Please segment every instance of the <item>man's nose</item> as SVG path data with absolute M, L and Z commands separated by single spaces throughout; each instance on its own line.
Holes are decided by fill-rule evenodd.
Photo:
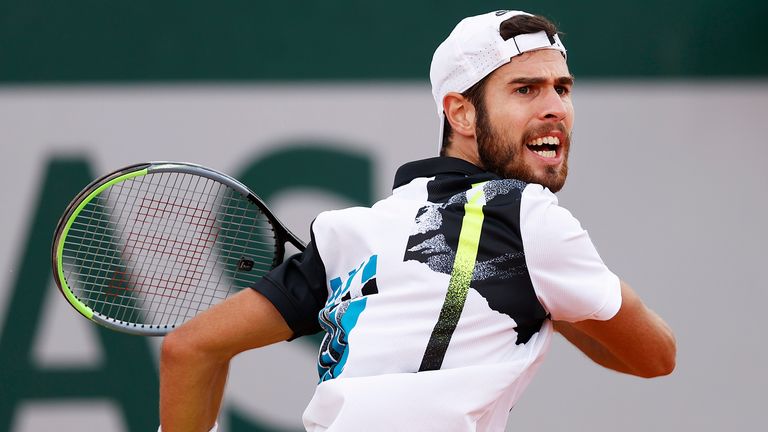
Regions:
M 552 120 L 561 121 L 567 116 L 568 112 L 567 103 L 563 100 L 563 96 L 558 93 L 556 89 L 552 88 L 546 91 L 542 96 L 541 103 L 540 117 L 544 120 Z

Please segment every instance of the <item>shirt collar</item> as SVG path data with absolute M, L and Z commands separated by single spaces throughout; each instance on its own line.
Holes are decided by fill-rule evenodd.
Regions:
M 419 177 L 432 177 L 439 174 L 459 174 L 467 176 L 483 173 L 486 171 L 465 160 L 451 157 L 442 156 L 410 162 L 401 166 L 397 171 L 394 182 L 393 189 L 404 185 Z

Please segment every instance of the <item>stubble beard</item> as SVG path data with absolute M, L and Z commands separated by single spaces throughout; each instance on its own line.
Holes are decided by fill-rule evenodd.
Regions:
M 532 138 L 550 132 L 553 128 L 552 124 L 537 129 L 526 131 L 520 141 L 516 141 L 508 131 L 499 130 L 490 123 L 488 114 L 478 109 L 476 135 L 480 160 L 486 170 L 503 178 L 520 180 L 529 183 L 541 184 L 554 193 L 560 191 L 564 185 L 568 174 L 568 154 L 570 146 L 571 134 L 566 132 L 564 125 L 558 123 L 553 127 L 563 133 L 564 141 L 560 143 L 563 153 L 563 163 L 558 166 L 547 166 L 543 174 L 537 174 L 532 167 L 526 163 L 521 152 L 528 151 L 525 147 L 524 143 L 530 142 Z

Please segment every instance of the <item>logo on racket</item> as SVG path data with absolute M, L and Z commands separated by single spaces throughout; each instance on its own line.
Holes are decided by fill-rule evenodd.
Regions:
M 254 268 L 255 261 L 251 259 L 246 257 L 242 257 L 239 261 L 237 267 L 238 271 L 250 271 Z

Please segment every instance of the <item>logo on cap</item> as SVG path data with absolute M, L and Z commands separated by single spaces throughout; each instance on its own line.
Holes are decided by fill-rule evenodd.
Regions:
M 495 12 L 496 17 L 501 16 L 511 11 L 507 10 L 499 10 Z

